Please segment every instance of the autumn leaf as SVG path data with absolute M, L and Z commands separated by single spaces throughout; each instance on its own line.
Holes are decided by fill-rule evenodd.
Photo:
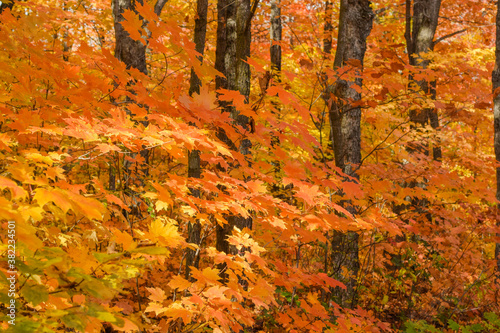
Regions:
M 319 187 L 318 185 L 310 186 L 312 187 L 305 185 L 301 185 L 295 195 L 297 197 L 304 200 L 304 202 L 311 206 L 312 206 L 316 203 L 315 198 L 320 195 L 319 191 Z
M 133 11 L 129 9 L 125 9 L 122 15 L 125 20 L 121 22 L 123 27 L 129 34 L 132 39 L 137 41 L 139 40 L 143 41 L 141 37 L 145 34 L 142 28 L 143 23 L 137 14 Z
M 162 289 L 158 288 L 146 288 L 151 294 L 149 297 L 149 299 L 155 302 L 161 303 L 165 300 L 166 296 L 164 291 Z
M 176 275 L 169 281 L 168 286 L 172 288 L 173 289 L 177 289 L 180 291 L 186 290 L 191 284 L 192 283 L 182 278 L 181 276 L 177 275 Z
M 171 247 L 176 247 L 183 241 L 182 237 L 178 234 L 178 228 L 175 221 L 167 218 L 157 218 L 150 223 L 149 229 L 149 233 L 151 236 L 153 241 L 158 241 L 161 245 Z

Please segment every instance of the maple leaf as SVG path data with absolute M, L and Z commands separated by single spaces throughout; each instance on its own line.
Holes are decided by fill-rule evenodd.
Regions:
M 154 302 L 162 303 L 166 298 L 165 293 L 161 288 L 145 288 L 152 294 L 149 296 L 149 300 L 150 299 Z
M 318 185 L 310 186 L 305 185 L 301 185 L 295 195 L 297 197 L 302 199 L 308 204 L 311 206 L 314 206 L 316 202 L 315 203 L 315 198 L 321 194 L 319 191 L 319 187 Z
M 216 283 L 220 278 L 218 269 L 213 269 L 208 267 L 204 269 L 202 270 L 204 271 L 197 270 L 199 269 L 192 268 L 192 276 L 200 282 L 203 283 L 212 283 L 210 284 Z
M 165 246 L 172 247 L 176 247 L 184 241 L 182 237 L 178 234 L 178 228 L 175 221 L 171 219 L 165 217 L 161 217 L 156 219 L 152 221 L 149 227 L 149 232 L 155 242 L 156 241 Z
M 192 283 L 179 276 L 180 275 L 176 275 L 169 281 L 168 286 L 172 288 L 173 289 L 177 289 L 180 291 L 186 290 L 191 284 Z
M 0 176 L 0 189 L 1 189 L 9 188 L 11 191 L 14 199 L 18 199 L 23 198 L 27 196 L 27 192 L 13 181 L 7 178 Z
M 144 41 L 142 38 L 143 35 L 146 35 L 142 27 L 143 22 L 135 12 L 129 9 L 125 9 L 122 15 L 125 20 L 121 22 L 123 27 L 129 34 L 132 39 L 137 41 L 140 40 L 144 43 Z
M 190 322 L 193 315 L 193 312 L 183 307 L 181 303 L 175 302 L 176 303 L 172 303 L 169 307 L 164 310 L 165 314 L 173 318 L 182 318 L 184 324 L 188 324 Z
M 157 316 L 167 311 L 167 308 L 158 303 L 154 302 L 150 302 L 147 307 L 144 311 L 147 312 L 154 312 L 156 316 Z
M 128 251 L 133 249 L 137 247 L 137 243 L 133 241 L 133 237 L 126 232 L 122 232 L 118 229 L 114 229 L 113 232 L 115 239 L 117 243 L 122 245 L 124 251 Z

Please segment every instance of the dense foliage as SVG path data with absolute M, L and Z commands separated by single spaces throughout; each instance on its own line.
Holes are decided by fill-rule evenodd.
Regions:
M 99 332 L 103 330 L 133 332 L 308 332 L 475 331 L 499 329 L 499 292 L 494 249 L 498 234 L 491 80 L 495 53 L 495 3 L 485 0 L 443 1 L 433 51 L 420 55 L 431 62 L 426 69 L 410 64 L 405 42 L 405 1 L 374 0 L 371 5 L 375 15 L 364 60 L 363 85 L 354 87 L 361 92 L 361 163 L 355 167 L 359 180 L 345 175 L 334 162 L 328 115 L 327 85 L 359 75 L 358 64 L 334 69 L 333 54 L 324 53 L 325 4 L 317 1 L 282 0 L 281 74 L 271 73 L 269 29 L 271 5 L 260 2 L 252 19 L 251 70 L 251 90 L 248 103 L 237 90 L 215 89 L 217 3 L 209 1 L 206 46 L 202 63 L 193 41 L 197 2 L 169 0 L 158 18 L 151 0 L 124 12 L 122 25 L 132 39 L 146 45 L 147 73 L 128 67 L 113 54 L 115 41 L 111 1 L 51 0 L 26 0 L 2 11 L 0 18 L 0 185 L 1 253 L 8 252 L 8 221 L 16 221 L 17 309 L 15 326 L 2 316 L 2 328 L 20 332 Z M 356 277 L 356 303 L 352 308 L 338 305 L 346 272 L 335 266 L 338 233 L 355 232 L 359 235 L 359 270 Z M 251 228 L 234 229 L 228 239 L 232 251 L 216 251 L 216 229 L 233 216 L 252 217 Z M 431 108 L 439 113 L 440 127 L 414 126 L 408 114 Z M 7 261 L 0 261 L 0 308 L 8 306 Z M 240 126 L 220 107 L 227 102 L 251 120 L 251 127 Z M 189 151 L 199 150 L 201 177 L 188 177 Z M 424 94 L 411 83 L 415 80 L 435 82 L 435 94 Z M 192 68 L 202 82 L 200 93 L 188 94 Z M 333 1 L 333 47 L 335 52 L 339 5 Z M 251 141 L 250 155 L 234 149 L 228 142 L 239 142 Z M 187 241 L 194 224 L 201 224 L 199 243 Z M 190 250 L 196 258 L 187 273 L 185 262 Z M 441 159 L 420 147 L 441 148 Z

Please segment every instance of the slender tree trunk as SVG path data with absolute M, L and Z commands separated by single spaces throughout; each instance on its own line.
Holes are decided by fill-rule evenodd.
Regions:
M 143 4 L 143 0 L 113 0 L 112 5 L 114 21 L 115 37 L 115 57 L 125 63 L 128 69 L 133 68 L 137 69 L 147 75 L 146 52 L 146 46 L 140 40 L 136 41 L 132 39 L 122 26 L 121 22 L 124 21 L 123 12 L 128 9 L 131 10 L 135 10 L 135 3 Z
M 223 88 L 223 89 L 227 88 L 227 81 L 225 75 L 226 75 L 225 58 L 226 47 L 227 41 L 226 31 L 227 21 L 227 4 L 229 0 L 217 0 L 217 19 L 216 46 L 216 52 L 215 69 L 225 76 L 216 76 L 216 90 Z
M 406 0 L 406 19 L 405 36 L 410 65 L 426 69 L 430 63 L 430 60 L 423 58 L 422 55 L 434 49 L 434 38 L 438 22 L 441 0 L 422 0 L 414 1 L 413 6 L 413 13 L 411 13 L 411 0 Z M 410 110 L 410 119 L 415 125 L 424 126 L 429 123 L 436 130 L 439 126 L 439 121 L 436 109 L 427 108 L 423 110 Z M 424 79 L 415 82 L 424 94 L 430 94 L 431 98 L 435 99 L 435 82 L 429 82 Z M 442 155 L 440 146 L 433 147 L 433 159 L 440 160 Z M 427 147 L 422 146 L 418 148 L 428 155 L 429 151 Z
M 202 61 L 205 47 L 206 37 L 207 14 L 208 6 L 208 0 L 197 0 L 197 15 L 195 22 L 194 40 L 196 49 L 201 55 L 199 59 Z M 200 153 L 198 150 L 189 151 L 188 158 L 188 177 L 201 178 Z M 188 242 L 200 245 L 201 233 L 201 224 L 197 221 L 193 224 L 189 222 L 188 231 Z M 188 249 L 186 259 L 186 278 L 189 279 L 190 271 L 190 265 L 198 268 L 199 258 L 196 251 Z M 192 68 L 191 73 L 190 85 L 189 92 L 191 96 L 194 93 L 199 93 L 201 85 L 201 81 Z M 200 193 L 199 190 L 191 189 L 191 194 L 196 197 L 200 197 Z
M 325 0 L 325 19 L 324 30 L 323 45 L 324 59 L 328 61 L 327 64 L 328 65 L 332 50 L 332 44 L 333 24 L 332 20 L 333 12 L 333 3 L 329 0 Z M 332 152 L 334 151 L 333 147 L 334 145 L 333 128 L 331 125 L 329 133 L 329 139 L 327 147 L 327 151 L 333 156 Z M 326 71 L 322 75 L 322 80 L 325 86 L 328 84 L 328 77 Z
M 125 63 L 127 69 L 134 68 L 147 75 L 146 50 L 147 46 L 140 41 L 133 40 L 125 30 L 121 24 L 124 20 L 123 14 L 125 10 L 129 10 L 136 11 L 135 4 L 137 3 L 142 5 L 145 1 L 141 0 L 112 0 L 112 10 L 114 22 L 115 38 L 115 57 L 119 60 Z M 155 5 L 154 9 L 155 13 L 159 16 L 167 0 L 158 0 Z M 149 150 L 143 149 L 140 153 L 141 157 L 147 162 L 149 157 Z M 110 188 L 113 188 L 114 176 L 112 173 L 112 168 L 110 168 Z M 148 169 L 146 168 L 141 171 L 147 176 Z M 129 164 L 125 168 L 130 177 Z M 138 181 L 142 183 L 142 178 L 138 177 Z M 147 120 L 142 123 L 146 126 L 148 122 Z
M 195 48 L 201 55 L 198 59 L 202 62 L 205 47 L 206 37 L 207 16 L 208 4 L 208 0 L 197 0 L 197 12 L 195 22 L 194 36 Z M 200 80 L 196 74 L 192 68 L 191 73 L 189 94 L 191 95 L 194 93 L 199 93 L 201 84 Z
M 329 112 L 334 142 L 335 163 L 350 179 L 360 179 L 355 171 L 361 160 L 361 131 L 360 127 L 361 115 L 361 108 L 355 104 L 361 99 L 361 94 L 354 89 L 354 85 L 361 87 L 362 80 L 359 75 L 350 82 L 343 79 L 338 79 L 333 86 L 329 87 L 331 100 Z M 350 60 L 357 61 L 357 65 L 350 70 L 361 73 L 363 69 L 363 62 L 366 49 L 366 40 L 371 31 L 374 15 L 368 0 L 341 0 L 340 11 L 339 30 L 334 65 L 336 69 L 347 66 Z M 352 308 L 356 306 L 357 298 L 356 291 L 357 277 L 359 269 L 358 242 L 359 235 L 353 231 L 346 234 L 336 232 L 332 241 L 332 260 L 336 277 L 346 285 L 347 289 L 343 291 L 338 290 L 339 302 L 342 306 Z M 357 210 L 347 199 L 343 204 L 351 213 L 356 214 Z
M 325 1 L 325 18 L 324 31 L 323 48 L 323 52 L 327 55 L 331 54 L 332 50 L 332 38 L 333 26 L 332 22 L 333 6 L 332 2 L 329 0 Z
M 282 39 L 281 5 L 281 0 L 271 0 L 271 36 L 272 44 L 270 49 L 271 65 L 273 75 L 273 79 L 277 82 L 280 82 L 280 75 L 282 63 L 282 53 L 280 44 Z
M 244 60 L 250 56 L 251 31 L 250 27 L 252 15 L 252 10 L 250 0 L 239 0 L 231 1 L 219 0 L 218 9 L 223 11 L 219 12 L 218 16 L 216 66 L 226 77 L 225 81 L 220 80 L 217 85 L 221 88 L 225 86 L 228 90 L 237 90 L 245 97 L 247 102 L 250 94 L 250 67 Z M 228 223 L 223 226 L 217 225 L 216 234 L 216 249 L 228 253 L 234 253 L 234 249 L 230 248 L 227 238 L 231 233 L 235 225 L 240 229 L 252 227 L 252 219 L 228 214 L 227 219 Z M 236 125 L 248 128 L 250 121 L 249 117 L 239 114 L 238 110 L 232 105 L 224 105 L 224 110 L 230 113 Z M 240 141 L 240 146 L 236 147 L 224 133 L 219 133 L 219 137 L 231 147 L 238 150 L 244 155 L 250 155 L 251 143 L 249 139 L 245 138 Z
M 271 74 L 266 73 L 266 75 L 262 78 L 262 82 L 260 82 L 262 95 L 263 97 L 265 95 L 270 83 L 274 85 L 281 82 L 282 58 L 282 51 L 281 47 L 282 35 L 281 1 L 281 0 L 271 0 L 271 20 L 270 18 L 271 27 L 270 31 L 271 39 L 270 55 L 271 63 Z M 279 104 L 275 99 L 272 102 L 278 120 L 281 112 Z M 273 163 L 275 170 L 275 175 L 278 175 L 280 168 L 280 161 L 276 159 Z M 279 145 L 279 137 L 274 134 L 271 140 L 272 147 Z M 280 185 L 276 184 L 275 190 L 278 190 Z
M 494 149 L 497 163 L 500 163 L 500 92 L 500 27 L 500 2 L 497 2 L 496 31 L 495 66 L 492 75 L 492 86 L 494 98 Z M 500 243 L 496 243 L 495 252 L 495 256 L 497 263 L 498 280 L 500 281 Z M 500 167 L 496 167 L 497 185 L 497 189 L 496 196 L 497 200 L 500 200 Z M 497 226 L 500 227 L 500 220 L 497 216 Z M 500 204 L 497 204 L 497 210 L 500 211 Z M 500 237 L 500 233 L 497 233 L 497 237 Z

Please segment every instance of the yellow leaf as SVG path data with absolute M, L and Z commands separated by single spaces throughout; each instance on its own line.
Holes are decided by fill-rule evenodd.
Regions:
M 172 279 L 167 285 L 173 289 L 177 289 L 180 291 L 186 290 L 191 284 L 192 283 L 188 281 L 178 275 L 177 275 L 172 278 Z
M 192 276 L 200 282 L 213 283 L 217 283 L 217 282 L 220 278 L 218 269 L 213 269 L 208 267 L 201 271 L 197 270 L 196 268 L 192 268 Z
M 115 239 L 117 243 L 122 245 L 124 251 L 128 251 L 136 248 L 137 247 L 137 243 L 133 240 L 132 236 L 130 235 L 126 232 L 122 232 L 118 229 L 114 229 L 113 232 Z
M 65 213 L 72 208 L 72 204 L 67 195 L 64 194 L 62 190 L 58 190 L 56 189 L 50 190 L 42 188 L 38 188 L 35 193 L 34 198 L 38 203 L 42 207 L 49 202 L 53 202 L 57 206 Z
M 169 317 L 178 318 L 182 318 L 184 324 L 188 324 L 193 314 L 193 312 L 182 307 L 182 305 L 178 303 L 172 303 L 169 308 L 167 308 L 165 312 Z
M 149 230 L 152 240 L 158 241 L 161 245 L 171 247 L 175 247 L 182 243 L 185 240 L 178 234 L 178 228 L 174 220 L 165 217 L 161 217 L 154 220 L 150 225 Z
M 21 187 L 19 186 L 13 181 L 7 178 L 3 177 L 0 176 L 0 189 L 3 189 L 2 190 L 8 187 L 12 194 L 14 199 L 23 198 L 27 196 L 27 192 Z
M 155 287 L 157 288 L 146 288 L 151 294 L 148 298 L 155 302 L 162 303 L 165 299 L 166 298 L 165 293 L 161 288 Z
M 157 212 L 161 212 L 159 211 L 163 210 L 167 211 L 169 206 L 168 203 L 167 203 L 163 201 L 158 200 L 156 203 L 155 207 Z
M 145 312 L 155 312 L 156 317 L 157 316 L 162 313 L 166 311 L 167 308 L 163 307 L 161 304 L 157 303 L 149 303 L 148 307 L 146 308 Z

